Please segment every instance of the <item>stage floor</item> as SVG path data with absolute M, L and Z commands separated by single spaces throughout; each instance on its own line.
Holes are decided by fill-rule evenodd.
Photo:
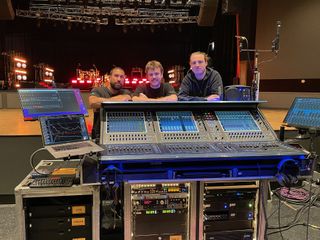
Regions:
M 20 109 L 0 109 L 0 136 L 36 136 L 41 135 L 40 126 L 39 121 L 24 121 L 22 113 Z M 281 124 L 287 112 L 287 109 L 261 109 L 266 118 L 271 125 L 274 130 L 279 130 Z M 89 115 L 86 119 L 86 121 L 89 132 L 91 132 L 93 119 L 93 113 L 92 109 L 88 109 Z

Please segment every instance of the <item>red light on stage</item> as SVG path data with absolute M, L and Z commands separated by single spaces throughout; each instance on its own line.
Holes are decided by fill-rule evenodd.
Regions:
M 145 78 L 143 78 L 142 81 L 145 82 L 148 80 Z
M 87 80 L 87 83 L 90 84 L 93 82 L 91 80 Z
M 79 81 L 79 83 L 84 84 L 85 82 L 86 81 L 83 80 Z
M 77 83 L 77 80 L 73 80 L 70 82 L 74 83 Z

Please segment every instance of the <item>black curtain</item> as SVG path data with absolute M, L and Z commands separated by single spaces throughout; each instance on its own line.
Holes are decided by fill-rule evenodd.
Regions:
M 215 50 L 210 55 L 212 59 L 214 68 L 221 74 L 223 80 L 224 86 L 231 85 L 233 84 L 233 78 L 236 77 L 237 53 L 237 42 L 235 38 L 236 32 L 236 15 L 227 15 L 217 14 L 217 18 L 215 24 L 216 27 L 213 30 L 213 40 L 215 43 Z

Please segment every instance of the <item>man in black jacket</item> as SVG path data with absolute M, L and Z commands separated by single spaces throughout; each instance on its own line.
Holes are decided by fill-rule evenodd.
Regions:
M 182 81 L 179 91 L 178 96 L 179 101 L 215 101 L 220 100 L 220 96 L 222 92 L 223 86 L 222 80 L 220 74 L 216 71 L 211 68 L 207 67 L 208 63 L 208 57 L 206 53 L 200 52 L 195 52 L 190 55 L 190 69 L 187 74 Z

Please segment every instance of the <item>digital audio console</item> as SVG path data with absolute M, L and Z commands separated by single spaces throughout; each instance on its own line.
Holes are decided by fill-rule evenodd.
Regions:
M 301 175 L 307 175 L 310 170 L 310 162 L 307 158 L 308 153 L 279 141 L 273 130 L 257 107 L 258 102 L 185 102 L 167 103 L 146 102 L 142 103 L 102 103 L 101 144 L 105 145 L 105 150 L 102 154 L 101 163 L 121 162 L 129 168 L 131 163 L 135 163 L 135 168 L 143 167 L 144 162 L 161 162 L 163 168 L 172 168 L 169 164 L 175 163 L 174 169 L 178 169 L 179 161 L 185 168 L 189 164 L 191 169 L 200 168 L 215 169 L 219 166 L 224 168 L 220 168 L 221 177 L 262 176 L 272 176 L 276 174 L 277 164 L 285 158 L 294 159 L 299 166 Z M 189 173 L 185 172 L 181 175 L 180 171 L 174 171 L 174 175 L 186 178 Z

